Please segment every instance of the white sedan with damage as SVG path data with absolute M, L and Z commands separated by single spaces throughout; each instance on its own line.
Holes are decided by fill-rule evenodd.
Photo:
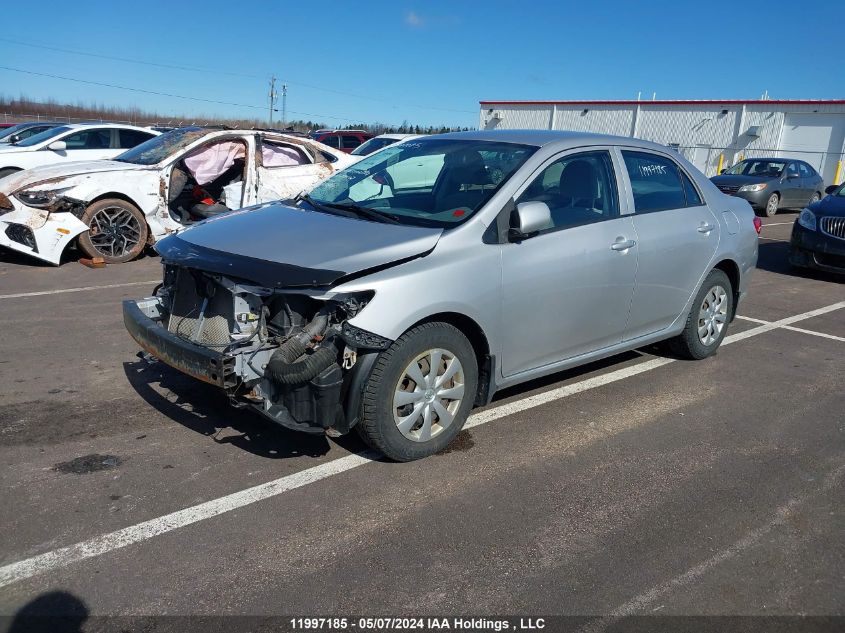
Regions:
M 0 179 L 0 246 L 58 265 L 67 246 L 75 240 L 86 255 L 114 263 L 130 261 L 158 239 L 211 216 L 260 203 L 293 198 L 357 159 L 307 138 L 260 130 L 235 130 L 199 127 L 186 127 L 167 132 L 109 160 L 69 163 L 25 170 Z

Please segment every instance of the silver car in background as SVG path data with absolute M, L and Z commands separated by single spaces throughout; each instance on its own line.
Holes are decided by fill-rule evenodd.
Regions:
M 442 451 L 462 428 L 473 406 L 488 404 L 496 390 L 668 338 L 676 354 L 699 360 L 715 353 L 745 293 L 758 256 L 754 214 L 747 201 L 725 196 L 686 160 L 660 145 L 629 138 L 546 131 L 481 131 L 424 137 L 386 148 L 341 171 L 293 202 L 266 204 L 214 218 L 158 242 L 165 278 L 153 297 L 124 303 L 124 321 L 133 338 L 155 358 L 224 390 L 234 404 L 250 406 L 282 426 L 337 436 L 356 428 L 368 442 L 394 460 L 407 461 Z

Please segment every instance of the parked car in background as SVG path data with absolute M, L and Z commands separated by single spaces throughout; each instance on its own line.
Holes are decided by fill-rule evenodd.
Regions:
M 365 156 L 395 143 L 419 137 L 421 135 L 407 134 L 383 134 L 374 137 L 366 141 L 350 152 L 352 156 Z
M 319 130 L 311 134 L 311 138 L 330 147 L 337 149 L 345 153 L 350 153 L 356 148 L 374 136 L 363 130 Z
M 794 223 L 790 241 L 789 261 L 793 266 L 816 269 L 845 275 L 845 183 L 826 188 L 827 195 L 820 201 L 815 202 L 803 209 Z
M 138 256 L 146 245 L 200 220 L 241 207 L 274 200 L 292 198 L 353 161 L 347 155 L 308 139 L 261 131 L 186 127 L 162 134 L 112 159 L 40 167 L 16 173 L 0 180 L 0 245 L 57 265 L 65 248 L 76 239 L 85 255 L 103 257 L 107 263 L 126 262 Z M 124 133 L 122 128 L 109 128 L 110 132 Z
M 741 161 L 717 176 L 711 178 L 712 182 L 724 193 L 745 198 L 760 215 L 774 216 L 780 208 L 799 208 L 817 201 L 821 198 L 824 187 L 823 180 L 813 167 L 801 160 L 785 158 L 756 158 Z
M 252 408 L 275 422 L 297 430 L 338 435 L 357 427 L 366 440 L 393 460 L 408 461 L 442 451 L 461 430 L 473 406 L 489 403 L 496 390 L 669 338 L 676 352 L 692 359 L 715 354 L 747 289 L 757 258 L 756 216 L 745 201 L 727 198 L 685 159 L 657 144 L 636 139 L 581 133 L 517 130 L 468 132 L 426 137 L 384 148 L 331 177 L 295 202 L 254 207 L 215 218 L 165 238 L 155 245 L 164 265 L 163 282 L 151 298 L 124 302 L 124 323 L 135 340 L 153 356 L 187 374 L 222 388 L 234 403 Z M 512 167 L 497 184 L 492 182 L 485 156 Z M 433 163 L 441 165 L 435 180 L 423 187 L 415 166 L 426 172 Z M 374 197 L 368 182 L 385 183 Z M 403 166 L 387 177 L 388 166 Z
M 22 123 L 0 130 L 0 144 L 14 144 L 47 130 L 62 125 L 54 122 L 31 122 L 29 123 Z
M 0 146 L 0 179 L 21 170 L 39 166 L 75 161 L 92 160 L 111 158 L 160 134 L 148 129 L 127 125 L 105 124 L 70 124 L 53 127 L 32 136 L 13 145 Z

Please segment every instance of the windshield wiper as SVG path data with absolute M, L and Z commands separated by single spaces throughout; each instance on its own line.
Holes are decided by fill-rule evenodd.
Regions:
M 356 216 L 380 222 L 392 224 L 400 224 L 397 217 L 394 215 L 372 209 L 368 207 L 356 205 L 352 203 L 329 203 L 315 200 L 308 194 L 301 194 L 297 200 L 303 200 L 307 202 L 316 209 L 346 217 L 354 217 Z M 337 214 L 334 210 L 345 212 Z
M 397 217 L 393 214 L 391 214 L 364 206 L 357 205 L 353 203 L 322 203 L 326 206 L 343 210 L 347 210 L 366 218 L 381 222 L 393 224 L 400 224 Z

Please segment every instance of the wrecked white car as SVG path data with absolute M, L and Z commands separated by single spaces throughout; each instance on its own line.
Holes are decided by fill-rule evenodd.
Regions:
M 289 199 L 312 187 L 339 169 L 356 162 L 352 157 L 309 139 L 261 130 L 235 130 L 199 127 L 186 127 L 170 131 L 109 160 L 88 161 L 25 170 L 0 179 L 0 245 L 57 265 L 66 247 L 75 239 L 83 253 L 112 263 L 129 262 L 157 240 L 190 225 L 223 212 L 265 202 Z

